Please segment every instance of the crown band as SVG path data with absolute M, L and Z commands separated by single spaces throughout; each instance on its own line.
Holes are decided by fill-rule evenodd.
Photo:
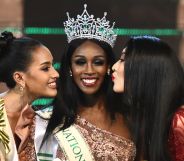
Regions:
M 68 11 L 67 14 L 68 20 L 64 22 L 65 32 L 67 36 L 68 43 L 75 39 L 82 39 L 86 38 L 91 39 L 95 39 L 106 42 L 107 43 L 112 47 L 113 47 L 116 40 L 117 36 L 113 30 L 115 22 L 110 28 L 109 21 L 106 20 L 106 17 L 107 13 L 105 12 L 103 17 L 100 19 L 101 18 L 94 19 L 94 15 L 89 15 L 86 9 L 87 8 L 87 4 L 84 4 L 84 10 L 82 14 L 77 16 L 76 21 L 74 18 L 70 18 Z

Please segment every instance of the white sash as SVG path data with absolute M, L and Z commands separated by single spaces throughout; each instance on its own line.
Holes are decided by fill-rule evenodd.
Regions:
M 94 161 L 94 157 L 92 155 L 89 147 L 85 140 L 82 136 L 82 135 L 79 131 L 75 126 L 76 125 L 73 125 L 68 128 L 64 130 L 58 131 L 60 132 L 55 133 L 55 136 L 58 141 L 59 144 L 63 151 L 66 155 L 68 159 L 68 161 Z
M 35 148 L 37 156 L 37 160 L 40 161 L 46 160 L 49 161 L 53 161 L 54 157 L 55 158 L 57 150 L 58 144 L 56 140 L 53 135 L 49 137 L 49 138 L 43 145 L 41 149 L 40 148 L 43 138 L 43 137 L 45 133 L 48 122 L 49 121 L 42 118 L 38 115 L 36 115 L 36 119 L 35 132 L 35 136 L 34 140 Z

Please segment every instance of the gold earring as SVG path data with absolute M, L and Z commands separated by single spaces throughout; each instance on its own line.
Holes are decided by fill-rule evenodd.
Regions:
M 19 88 L 19 92 L 22 97 L 24 92 L 24 87 L 20 85 Z
M 16 85 L 14 89 L 16 93 L 22 96 L 24 91 L 24 87 L 19 84 L 20 85 Z
M 22 92 L 23 92 L 24 88 L 21 86 L 19 86 L 19 91 Z

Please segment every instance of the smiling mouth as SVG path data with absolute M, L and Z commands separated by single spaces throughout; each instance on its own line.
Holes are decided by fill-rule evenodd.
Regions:
M 92 79 L 82 79 L 82 82 L 84 86 L 89 86 L 87 87 L 94 86 L 96 84 L 97 80 L 96 78 Z
M 52 82 L 48 84 L 49 87 L 53 89 L 56 89 L 57 85 L 56 86 L 56 82 Z

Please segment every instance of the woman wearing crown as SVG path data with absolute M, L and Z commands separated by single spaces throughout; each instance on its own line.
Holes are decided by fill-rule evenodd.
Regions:
M 55 160 L 63 160 L 76 161 L 74 160 L 99 161 L 105 160 L 112 161 L 133 161 L 135 156 L 135 145 L 131 140 L 131 136 L 126 122 L 126 118 L 124 114 L 125 109 L 119 108 L 114 103 L 118 97 L 112 94 L 112 83 L 110 73 L 111 66 L 114 62 L 114 56 L 112 48 L 117 36 L 110 25 L 105 16 L 101 19 L 94 19 L 93 15 L 89 15 L 86 9 L 86 4 L 82 15 L 78 15 L 76 20 L 72 19 L 68 16 L 68 20 L 64 23 L 69 45 L 67 52 L 62 57 L 60 71 L 61 77 L 59 82 L 60 84 L 59 92 L 56 99 L 52 115 L 48 124 L 44 140 L 44 144 L 53 133 L 58 141 L 58 147 L 55 154 Z

